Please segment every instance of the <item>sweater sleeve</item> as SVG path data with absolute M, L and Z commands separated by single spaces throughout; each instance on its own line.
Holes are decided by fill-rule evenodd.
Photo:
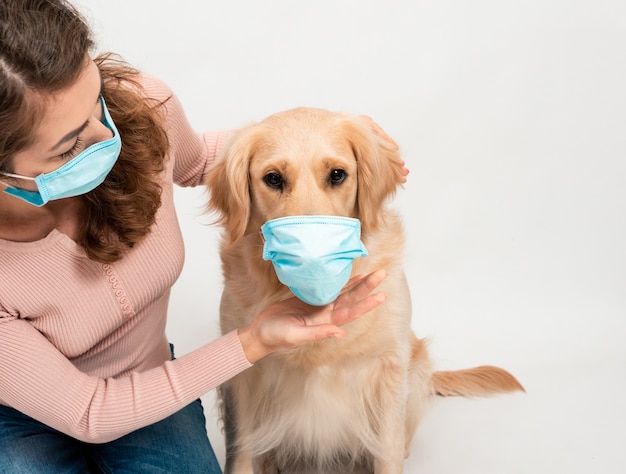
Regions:
M 38 331 L 25 320 L 9 318 L 0 318 L 0 397 L 4 403 L 60 431 L 80 440 L 95 443 L 107 442 L 140 428 L 156 422 L 176 412 L 202 395 L 250 366 L 236 332 L 232 332 L 188 354 L 150 370 L 117 378 L 103 379 L 87 375 L 79 371 Z
M 229 131 L 210 131 L 199 133 L 193 130 L 188 120 L 178 97 L 163 83 L 157 79 L 150 76 L 145 76 L 142 82 L 145 93 L 149 96 L 165 101 L 165 124 L 170 142 L 170 157 L 174 162 L 174 170 L 173 179 L 176 184 L 184 187 L 201 185 L 211 165 L 215 160 L 220 158 L 227 140 L 230 135 Z
M 182 245 L 170 193 L 159 208 L 158 223 L 145 240 L 117 264 L 117 279 L 111 281 L 100 264 L 84 261 L 84 252 L 77 250 L 77 244 L 56 231 L 39 243 L 4 242 L 0 249 L 5 273 L 12 276 L 0 278 L 0 403 L 10 406 L 74 438 L 93 443 L 107 442 L 165 418 L 250 366 L 235 331 L 172 361 L 160 362 L 168 357 L 165 336 L 160 334 L 160 317 L 166 313 L 157 309 L 155 301 L 165 302 L 167 293 L 177 274 L 177 254 L 182 260 Z M 157 80 L 146 77 L 142 82 L 145 94 L 165 103 L 165 121 L 171 144 L 167 175 L 169 181 L 173 168 L 175 183 L 190 186 L 201 184 L 206 170 L 217 156 L 228 133 L 221 132 L 198 134 L 191 129 L 178 100 L 165 85 Z M 156 336 L 162 351 L 142 369 L 136 368 L 149 353 L 133 356 L 134 340 L 147 337 L 146 327 Z M 38 290 L 37 271 L 46 274 L 64 275 L 58 291 L 47 287 Z M 122 299 L 135 303 L 136 314 L 127 322 L 117 306 Z M 142 273 L 146 261 L 158 267 L 149 285 Z M 95 347 L 97 355 L 90 359 L 101 371 L 82 370 L 90 356 L 84 352 Z M 64 293 L 68 276 L 75 279 L 72 291 L 80 293 L 82 298 L 71 299 L 71 294 Z M 153 255 L 160 255 L 164 245 L 172 250 L 170 259 L 156 260 Z M 83 312 L 94 314 L 101 310 L 104 317 L 95 321 L 82 317 Z M 121 352 L 128 359 L 116 366 Z M 165 274 L 166 260 L 170 270 Z M 100 285 L 99 278 L 107 279 Z

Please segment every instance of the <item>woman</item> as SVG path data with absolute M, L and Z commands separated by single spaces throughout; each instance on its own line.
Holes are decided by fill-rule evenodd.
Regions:
M 188 124 L 178 100 L 160 81 L 144 76 L 108 55 L 91 59 L 92 40 L 86 22 L 65 0 L 3 0 L 0 4 L 0 298 L 0 472 L 221 472 L 207 437 L 199 397 L 273 351 L 298 347 L 311 341 L 344 335 L 341 326 L 382 303 L 384 294 L 371 294 L 386 274 L 381 270 L 357 281 L 331 305 L 315 309 L 293 298 L 265 308 L 253 323 L 174 360 L 164 331 L 169 293 L 183 266 L 183 246 L 173 204 L 173 185 L 198 186 L 224 144 L 227 133 L 196 134 Z

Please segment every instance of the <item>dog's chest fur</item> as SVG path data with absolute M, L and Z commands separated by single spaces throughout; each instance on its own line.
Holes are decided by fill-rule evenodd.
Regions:
M 342 455 L 357 460 L 363 452 L 375 453 L 379 448 L 375 431 L 385 414 L 380 411 L 381 398 L 392 392 L 400 400 L 406 400 L 407 393 L 394 393 L 409 390 L 403 382 L 409 369 L 411 353 L 411 306 L 400 263 L 401 255 L 378 251 L 379 242 L 390 242 L 389 236 L 382 239 L 370 237 L 371 257 L 359 259 L 356 271 L 366 273 L 375 267 L 389 269 L 390 275 L 380 289 L 388 294 L 388 300 L 376 310 L 345 326 L 346 339 L 327 340 L 292 351 L 275 353 L 258 362 L 241 376 L 231 380 L 236 391 L 242 390 L 249 394 L 245 407 L 239 407 L 247 426 L 256 427 L 245 436 L 245 444 L 258 453 L 267 452 L 280 448 L 280 452 L 318 459 L 336 459 Z M 249 322 L 270 302 L 289 296 L 288 289 L 266 276 L 273 271 L 270 263 L 261 261 L 257 251 L 236 251 L 224 258 L 231 259 L 229 268 L 238 268 L 236 281 L 227 284 L 223 297 L 222 323 L 222 331 L 226 332 Z M 401 248 L 401 235 L 398 231 L 395 241 Z M 241 278 L 242 265 L 246 266 L 246 279 Z M 380 262 L 378 255 L 387 255 L 386 261 Z

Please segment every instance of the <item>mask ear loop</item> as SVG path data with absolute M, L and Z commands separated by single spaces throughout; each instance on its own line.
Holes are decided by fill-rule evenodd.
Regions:
M 0 171 L 0 175 L 9 178 L 17 179 L 22 180 L 36 181 L 36 178 L 14 174 L 8 172 Z M 23 188 L 16 187 L 15 184 L 10 183 L 2 180 L 0 178 L 0 185 L 1 185 L 7 188 L 14 189 L 21 189 Z
M 27 180 L 36 181 L 36 178 L 29 177 L 21 175 L 11 173 L 0 171 L 0 175 L 1 173 L 4 177 L 5 176 L 18 179 L 23 179 Z

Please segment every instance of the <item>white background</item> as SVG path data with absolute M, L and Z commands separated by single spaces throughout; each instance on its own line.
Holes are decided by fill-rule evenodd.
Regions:
M 626 321 L 626 3 L 621 0 L 472 0 L 407 1 L 333 0 L 300 1 L 76 0 L 93 26 L 100 50 L 115 50 L 135 66 L 160 77 L 179 95 L 192 124 L 197 130 L 235 128 L 285 108 L 304 105 L 371 115 L 399 144 L 412 174 L 392 204 L 404 215 L 407 236 L 406 267 L 414 302 L 414 329 L 418 336 L 430 338 L 432 355 L 439 368 L 455 368 L 487 363 L 506 367 L 524 383 L 528 393 L 477 400 L 436 399 L 418 431 L 405 469 L 407 473 L 550 473 L 626 473 Z M 179 190 L 177 201 L 187 246 L 187 263 L 172 295 L 169 334 L 181 355 L 217 336 L 221 280 L 216 229 L 207 225 L 202 211 L 207 196 L 197 190 Z M 212 393 L 205 397 L 209 435 L 221 462 L 225 456 Z

